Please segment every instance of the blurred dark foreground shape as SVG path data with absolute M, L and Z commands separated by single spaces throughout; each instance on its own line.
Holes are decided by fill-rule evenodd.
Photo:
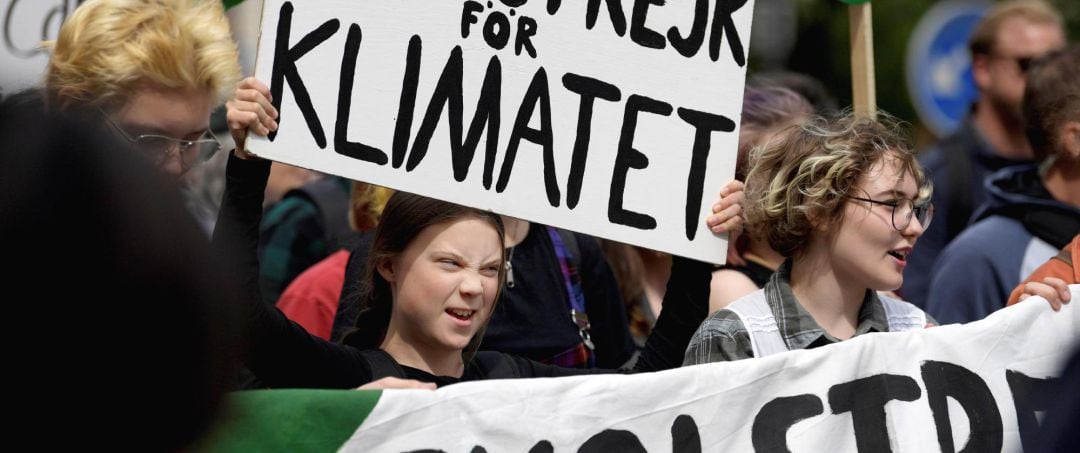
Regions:
M 99 120 L 90 115 L 80 120 L 47 114 L 32 93 L 22 93 L 0 102 L 0 246 L 6 292 L 5 341 L 12 360 L 8 360 L 8 410 L 18 422 L 9 432 L 25 439 L 13 443 L 50 448 L 103 446 L 111 450 L 176 451 L 189 445 L 210 426 L 224 390 L 233 383 L 238 334 L 230 308 L 234 306 L 220 261 L 210 256 L 209 246 L 183 207 L 175 189 L 149 164 L 96 130 Z

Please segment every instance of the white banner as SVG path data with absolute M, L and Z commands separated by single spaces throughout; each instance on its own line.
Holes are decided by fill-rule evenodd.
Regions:
M 975 323 L 937 327 L 918 332 L 871 334 L 823 348 L 790 352 L 760 359 L 695 366 L 649 374 L 476 382 L 454 385 L 435 391 L 384 391 L 375 408 L 343 449 L 360 452 L 400 452 L 405 451 L 490 452 L 779 451 L 809 452 L 832 451 L 1020 451 L 1036 431 L 1036 412 L 1045 410 L 1045 402 L 1034 396 L 1057 375 L 1080 341 L 1080 315 L 1075 302 L 1056 314 L 1042 298 L 1033 298 Z M 1080 285 L 1072 285 L 1072 301 L 1080 301 Z
M 702 223 L 723 183 L 733 178 L 753 1 L 685 2 L 598 0 L 563 2 L 559 0 L 437 1 L 267 0 L 264 9 L 255 76 L 269 84 L 280 113 L 279 130 L 268 139 L 251 139 L 250 150 L 264 157 L 547 224 L 708 261 L 723 262 L 727 242 L 712 235 Z
M 23 89 L 43 85 L 44 72 L 48 61 L 48 55 L 42 47 L 42 41 L 55 39 L 63 22 L 83 0 L 0 0 L 0 21 L 0 69 L 0 92 L 7 94 Z

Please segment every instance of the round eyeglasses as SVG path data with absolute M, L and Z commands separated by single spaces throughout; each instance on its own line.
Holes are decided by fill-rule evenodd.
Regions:
M 847 196 L 847 198 L 867 202 L 873 204 L 882 205 L 892 207 L 891 223 L 894 229 L 901 232 L 909 226 L 912 218 L 916 218 L 924 230 L 928 228 L 933 218 L 934 210 L 934 206 L 932 202 L 927 202 L 920 204 L 916 204 L 912 199 L 902 199 L 890 201 L 882 201 L 859 197 Z
M 179 157 L 183 173 L 207 161 L 217 152 L 222 149 L 222 145 L 211 131 L 207 130 L 198 139 L 188 140 L 153 134 L 144 134 L 133 137 L 113 121 L 102 111 L 105 121 L 133 146 L 136 151 L 148 157 L 154 165 L 159 166 L 165 163 L 169 156 L 174 153 Z

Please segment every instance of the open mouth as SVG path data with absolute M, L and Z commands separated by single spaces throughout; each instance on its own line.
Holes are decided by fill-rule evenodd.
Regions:
M 906 261 L 906 256 L 908 255 L 908 251 L 904 250 L 893 250 L 888 252 L 889 255 L 901 261 Z
M 469 320 L 475 314 L 475 310 L 448 309 L 444 311 L 451 316 L 460 320 L 465 321 Z

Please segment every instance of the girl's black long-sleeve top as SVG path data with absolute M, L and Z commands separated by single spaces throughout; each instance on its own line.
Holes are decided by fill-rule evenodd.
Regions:
M 467 363 L 461 378 L 432 375 L 422 370 L 400 366 L 387 354 L 379 350 L 363 351 L 348 345 L 328 342 L 308 333 L 299 325 L 289 320 L 278 310 L 261 302 L 258 283 L 259 267 L 257 251 L 263 196 L 271 162 L 263 160 L 242 160 L 230 154 L 226 175 L 226 189 L 213 240 L 214 247 L 232 260 L 241 301 L 249 316 L 247 366 L 261 379 L 272 387 L 354 388 L 385 376 L 408 378 L 444 385 L 458 382 L 488 379 L 551 377 L 591 374 L 648 372 L 678 367 L 682 363 L 684 352 L 693 333 L 706 316 L 712 265 L 682 258 L 675 258 L 663 303 L 664 308 L 642 353 L 631 369 L 570 369 L 544 364 L 504 353 L 480 351 Z

